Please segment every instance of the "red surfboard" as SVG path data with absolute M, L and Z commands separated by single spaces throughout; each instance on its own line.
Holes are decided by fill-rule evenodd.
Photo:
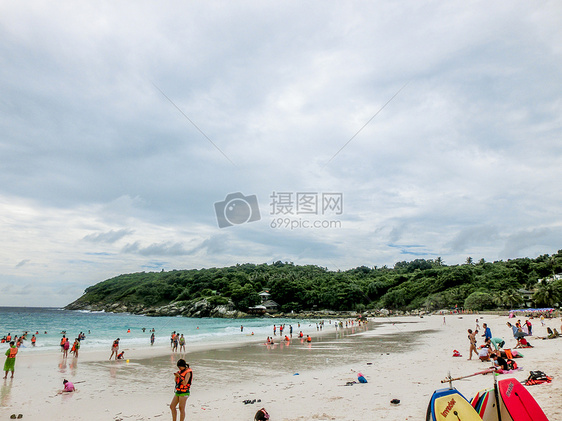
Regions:
M 514 421 L 548 421 L 548 419 L 537 402 L 522 384 L 517 380 L 513 378 L 498 381 L 499 392 L 502 400 L 507 410 Z

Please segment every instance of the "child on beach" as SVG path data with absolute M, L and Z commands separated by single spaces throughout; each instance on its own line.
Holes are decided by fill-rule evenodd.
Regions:
M 73 353 L 75 357 L 78 357 L 79 347 L 80 349 L 80 341 L 76 338 L 71 350 L 71 353 Z
M 173 421 L 177 421 L 177 408 L 179 404 L 180 417 L 180 421 L 185 421 L 185 408 L 187 399 L 190 394 L 190 388 L 192 380 L 192 372 L 185 360 L 181 359 L 177 361 L 178 372 L 174 373 L 175 379 L 175 394 L 170 406 Z
M 72 382 L 69 381 L 65 379 L 63 381 L 63 385 L 64 385 L 63 389 L 60 393 L 74 392 L 76 390 Z
M 11 371 L 11 378 L 14 378 L 15 362 L 16 354 L 18 353 L 18 349 L 15 345 L 15 341 L 11 341 L 10 343 L 10 347 L 6 352 L 5 354 L 7 358 L 4 365 L 4 369 L 5 375 L 3 379 L 7 378 L 9 372 Z

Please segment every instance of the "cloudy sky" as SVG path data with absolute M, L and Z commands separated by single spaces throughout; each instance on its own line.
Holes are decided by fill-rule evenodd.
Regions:
M 561 3 L 557 1 L 360 1 L 338 2 L 314 1 L 132 1 L 58 1 L 0 2 L 0 306 L 62 306 L 80 296 L 86 286 L 123 273 L 286 261 L 343 270 L 362 265 L 392 266 L 396 261 L 441 257 L 447 265 L 465 262 L 466 258 L 495 260 L 554 253 L 562 247 L 562 50 Z

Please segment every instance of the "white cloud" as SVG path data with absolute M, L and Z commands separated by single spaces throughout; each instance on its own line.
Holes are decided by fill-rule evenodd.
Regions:
M 39 283 L 44 289 L 31 295 L 37 304 L 62 305 L 89 284 L 125 272 L 286 260 L 343 269 L 360 265 L 382 265 L 417 257 L 442 257 L 448 264 L 463 262 L 468 255 L 488 260 L 554 252 L 560 248 L 555 232 L 560 225 L 562 153 L 559 146 L 561 116 L 562 30 L 557 19 L 562 7 L 556 2 L 452 2 L 440 3 L 352 2 L 327 6 L 324 2 L 157 3 L 115 2 L 83 3 L 34 1 L 25 5 L 13 2 L 0 4 L 0 57 L 11 57 L 0 65 L 0 227 L 3 237 L 0 253 L 1 282 Z M 345 207 L 340 230 L 272 229 L 268 204 L 271 191 L 344 192 Z M 263 220 L 222 230 L 217 225 L 212 204 L 237 191 L 259 196 Z M 230 163 L 153 87 L 154 82 L 236 165 Z M 408 81 L 408 86 L 328 164 L 328 160 Z

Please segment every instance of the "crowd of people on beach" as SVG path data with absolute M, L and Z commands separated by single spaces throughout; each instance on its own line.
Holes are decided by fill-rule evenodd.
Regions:
M 170 405 L 173 421 L 179 416 L 180 421 L 185 419 L 186 400 L 189 395 L 193 374 L 185 360 L 181 359 L 177 363 L 178 370 L 175 374 L 175 390 L 174 397 Z M 1 338 L 1 343 L 7 343 L 10 347 L 5 351 L 6 360 L 4 366 L 4 380 L 11 372 L 11 377 L 14 378 L 16 356 L 20 347 L 25 347 L 24 342 L 28 340 L 29 332 L 25 332 L 21 335 L 12 337 L 11 332 Z M 66 331 L 61 331 L 60 350 L 64 362 L 70 353 L 77 359 L 82 342 L 86 339 L 86 333 L 80 332 L 72 342 Z M 267 338 L 266 345 L 275 345 L 275 338 L 279 333 L 279 340 L 288 345 L 293 337 L 293 325 L 273 324 L 273 336 Z M 186 335 L 173 331 L 170 336 L 170 345 L 172 352 L 186 352 Z M 120 349 L 121 338 L 117 338 L 112 341 L 110 359 L 123 360 L 125 352 Z M 351 327 L 363 325 L 360 320 L 353 320 L 335 321 L 329 320 L 328 323 L 334 326 L 336 330 Z M 301 329 L 301 324 L 297 323 L 298 339 L 302 344 L 310 344 L 313 338 L 310 334 L 305 335 Z M 75 382 L 64 379 L 62 388 L 57 394 L 75 392 Z M 266 411 L 263 407 L 256 414 L 256 420 L 264 420 L 270 418 Z M 309 328 L 314 328 L 318 331 L 322 331 L 326 323 L 322 320 L 314 324 L 309 324 Z M 155 329 L 150 329 L 150 345 L 155 344 Z M 39 332 L 35 332 L 29 339 L 32 345 L 35 346 Z M 131 334 L 131 329 L 127 328 L 126 332 Z M 243 325 L 240 332 L 244 331 Z M 146 332 L 144 327 L 141 331 Z
M 534 336 L 532 323 L 528 318 L 523 323 L 519 320 L 513 324 L 510 322 L 506 322 L 507 327 L 511 329 L 511 333 L 516 341 L 514 347 L 506 348 L 506 341 L 500 337 L 493 337 L 491 330 L 486 323 L 483 323 L 484 334 L 480 336 L 484 338 L 484 343 L 479 347 L 477 347 L 477 338 L 480 327 L 478 318 L 475 322 L 475 329 L 468 329 L 469 351 L 469 355 L 468 360 L 472 360 L 473 352 L 481 362 L 494 362 L 494 368 L 499 372 L 506 372 L 517 369 L 517 363 L 513 360 L 522 356 L 516 349 L 534 347 L 526 337 L 534 337 L 538 339 L 553 339 L 560 336 L 556 328 L 547 327 L 547 337 L 542 337 Z M 541 316 L 541 324 L 544 328 L 544 316 Z

